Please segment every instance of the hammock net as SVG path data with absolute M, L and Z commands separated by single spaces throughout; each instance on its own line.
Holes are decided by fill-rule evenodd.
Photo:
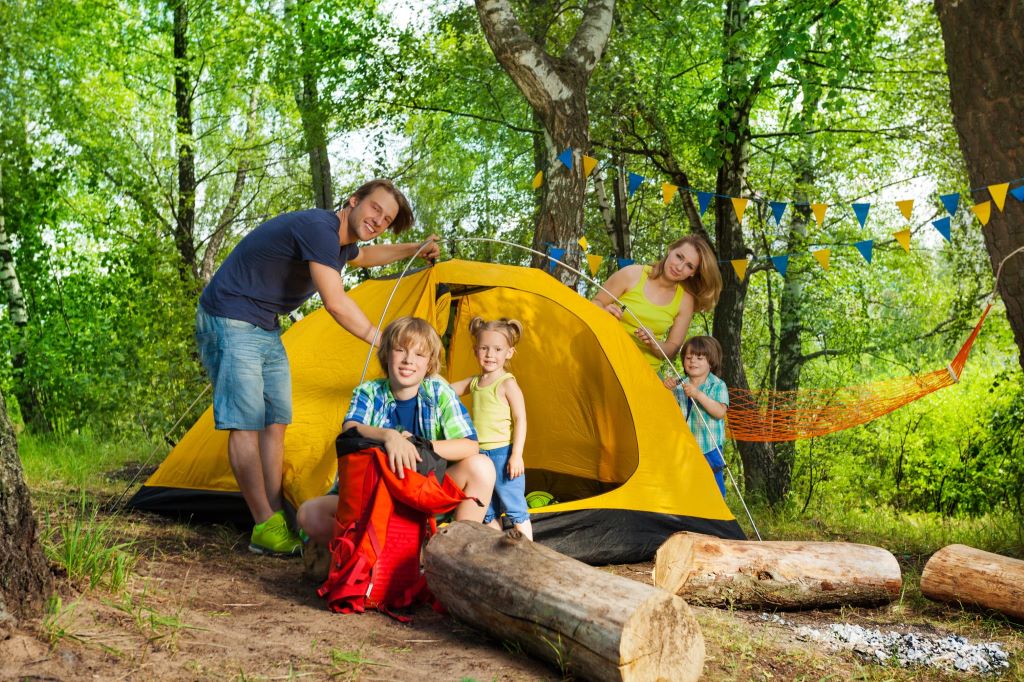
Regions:
M 860 386 L 792 391 L 748 390 L 729 388 L 730 405 L 727 414 L 727 429 L 730 436 L 738 441 L 778 442 L 821 436 L 866 423 L 935 391 L 958 382 L 971 348 L 990 309 L 991 304 L 985 308 L 976 326 L 955 357 L 947 367 L 924 374 L 880 381 Z

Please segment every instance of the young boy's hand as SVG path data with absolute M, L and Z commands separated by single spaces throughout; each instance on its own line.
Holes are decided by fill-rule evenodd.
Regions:
M 663 379 L 663 384 L 667 389 L 672 390 L 678 387 L 679 381 L 675 376 L 670 376 Z
M 691 383 L 683 384 L 683 390 L 685 394 L 688 398 L 695 399 L 700 392 L 700 388 Z
M 384 446 L 388 456 L 390 470 L 400 479 L 404 479 L 404 470 L 407 468 L 415 470 L 417 462 L 422 461 L 417 449 L 410 441 L 412 433 L 402 433 L 396 430 L 390 430 L 384 441 Z
M 521 455 L 517 456 L 513 456 L 509 459 L 507 467 L 508 475 L 510 479 L 514 479 L 523 474 L 525 469 L 523 457 Z

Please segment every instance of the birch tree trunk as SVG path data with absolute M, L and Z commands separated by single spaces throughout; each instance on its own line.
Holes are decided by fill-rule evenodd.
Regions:
M 544 129 L 544 164 L 545 179 L 541 192 L 541 204 L 536 221 L 533 248 L 541 252 L 551 245 L 567 249 L 566 262 L 575 267 L 579 265 L 578 251 L 571 248 L 583 233 L 585 186 L 581 155 L 590 152 L 589 117 L 586 92 L 590 77 L 605 49 L 611 28 L 614 0 L 589 0 L 576 33 L 561 56 L 550 55 L 540 43 L 525 31 L 513 11 L 509 0 L 476 0 L 476 6 L 487 41 L 499 63 L 524 95 Z M 572 170 L 565 168 L 557 156 L 568 147 L 574 150 Z M 559 274 L 561 280 L 573 288 L 578 276 L 563 269 Z M 544 258 L 534 256 L 534 266 L 543 266 Z
M 30 616 L 38 612 L 50 590 L 51 576 L 37 537 L 37 529 L 28 489 L 25 485 L 14 430 L 7 416 L 6 407 L 2 394 L 0 394 L 0 632 L 13 620 Z
M 2 166 L 0 166 L 0 287 L 6 295 L 9 315 L 13 324 L 17 327 L 24 327 L 28 321 L 27 309 L 15 267 L 13 251 L 9 237 L 6 231 L 3 195 Z
M 1021 114 L 1024 110 L 1024 78 L 1019 67 L 1024 59 L 1024 6 L 1020 2 L 994 3 L 935 0 L 935 7 L 941 26 L 950 85 L 951 107 L 971 186 L 977 188 L 1011 181 L 1019 177 L 1024 160 L 1024 137 L 1021 133 Z M 1004 212 L 993 207 L 990 221 L 982 232 L 994 271 L 1008 256 L 997 284 L 1020 354 L 1018 360 L 1024 369 L 1024 251 L 1009 255 L 1024 247 L 1024 204 L 1007 197 Z M 968 205 L 989 200 L 988 192 L 976 192 L 964 198 Z

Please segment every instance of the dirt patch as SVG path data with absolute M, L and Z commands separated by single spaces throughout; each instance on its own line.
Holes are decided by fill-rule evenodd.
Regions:
M 302 578 L 302 561 L 257 557 L 246 550 L 247 535 L 227 526 L 188 526 L 135 514 L 118 519 L 127 537 L 134 538 L 142 557 L 129 588 L 117 596 L 95 590 L 80 592 L 65 583 L 60 593 L 61 609 L 49 621 L 27 624 L 0 642 L 0 679 L 102 679 L 271 680 L 275 679 L 428 680 L 563 680 L 557 667 L 528 658 L 514 645 L 497 642 L 425 607 L 418 610 L 408 626 L 382 614 L 338 615 L 325 610 L 312 582 Z M 851 654 L 830 652 L 761 617 L 761 613 L 694 608 L 706 640 L 705 680 L 793 679 L 955 679 L 933 670 L 899 671 L 865 664 Z M 885 608 L 787 614 L 788 621 L 811 624 L 841 621 L 867 623 L 921 621 L 919 627 L 937 628 L 898 604 Z M 986 639 L 1001 641 L 1016 660 L 1024 639 L 1019 627 L 1007 624 L 1003 629 L 981 620 Z M 651 584 L 651 563 L 604 567 L 600 569 Z M 970 627 L 971 619 L 953 624 L 958 632 Z M 1015 662 L 1008 676 L 1017 677 L 1021 670 Z

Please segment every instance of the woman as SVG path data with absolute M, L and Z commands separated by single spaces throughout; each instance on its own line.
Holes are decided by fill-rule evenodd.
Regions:
M 670 360 L 676 355 L 685 340 L 694 311 L 709 311 L 715 306 L 722 288 L 722 280 L 715 256 L 706 240 L 697 235 L 687 235 L 671 244 L 665 257 L 653 265 L 630 265 L 618 271 L 607 280 L 603 289 L 592 299 L 594 303 L 616 317 L 627 331 L 631 333 L 655 372 L 666 358 Z M 628 313 L 614 300 L 620 300 Z M 637 326 L 637 318 L 643 326 Z

